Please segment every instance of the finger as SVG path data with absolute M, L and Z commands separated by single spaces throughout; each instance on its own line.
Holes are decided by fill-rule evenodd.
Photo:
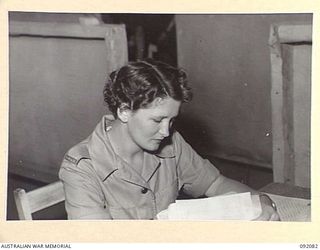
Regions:
M 259 217 L 256 218 L 252 221 L 281 221 L 279 214 L 276 212 L 271 213 L 267 212 L 262 212 Z
M 271 216 L 270 221 L 281 221 L 280 217 L 278 213 L 273 213 Z

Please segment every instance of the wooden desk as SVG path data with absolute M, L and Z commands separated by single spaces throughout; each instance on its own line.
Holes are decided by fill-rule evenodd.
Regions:
M 267 185 L 259 190 L 259 191 L 283 196 L 298 198 L 307 199 L 311 199 L 311 190 L 308 188 L 304 188 L 283 183 L 271 183 Z

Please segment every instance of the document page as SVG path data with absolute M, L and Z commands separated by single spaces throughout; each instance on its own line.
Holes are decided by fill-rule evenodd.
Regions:
M 241 193 L 225 195 L 201 199 L 178 200 L 174 203 L 170 204 L 168 208 L 158 214 L 157 218 L 161 220 L 252 220 L 260 215 L 261 211 L 261 208 L 258 195 L 252 195 L 248 192 L 246 193 Z

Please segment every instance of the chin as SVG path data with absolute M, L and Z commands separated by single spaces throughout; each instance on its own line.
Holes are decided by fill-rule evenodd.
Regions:
M 143 149 L 150 152 L 154 152 L 158 150 L 160 146 L 160 144 L 156 144 L 152 145 L 149 145 L 145 147 L 143 147 Z
M 147 151 L 155 152 L 156 151 L 159 149 L 159 146 L 156 146 L 152 147 L 146 148 Z

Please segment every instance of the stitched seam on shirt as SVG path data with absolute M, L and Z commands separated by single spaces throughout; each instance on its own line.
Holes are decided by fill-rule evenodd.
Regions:
M 141 187 L 145 188 L 145 186 L 132 182 L 125 179 L 121 178 L 122 180 L 128 183 Z
M 176 158 L 175 154 L 174 156 L 162 156 L 158 154 L 156 154 L 157 157 L 162 159 L 171 158 Z
M 161 165 L 161 162 L 159 162 L 156 168 L 148 179 L 147 182 L 149 182 L 154 175 L 158 170 Z
M 114 170 L 107 175 L 102 181 L 103 182 L 111 176 L 111 174 L 112 174 L 119 169 L 116 169 Z
M 90 160 L 92 159 L 87 157 L 83 157 L 79 159 L 77 163 L 78 165 L 80 161 L 86 159 L 90 159 Z

